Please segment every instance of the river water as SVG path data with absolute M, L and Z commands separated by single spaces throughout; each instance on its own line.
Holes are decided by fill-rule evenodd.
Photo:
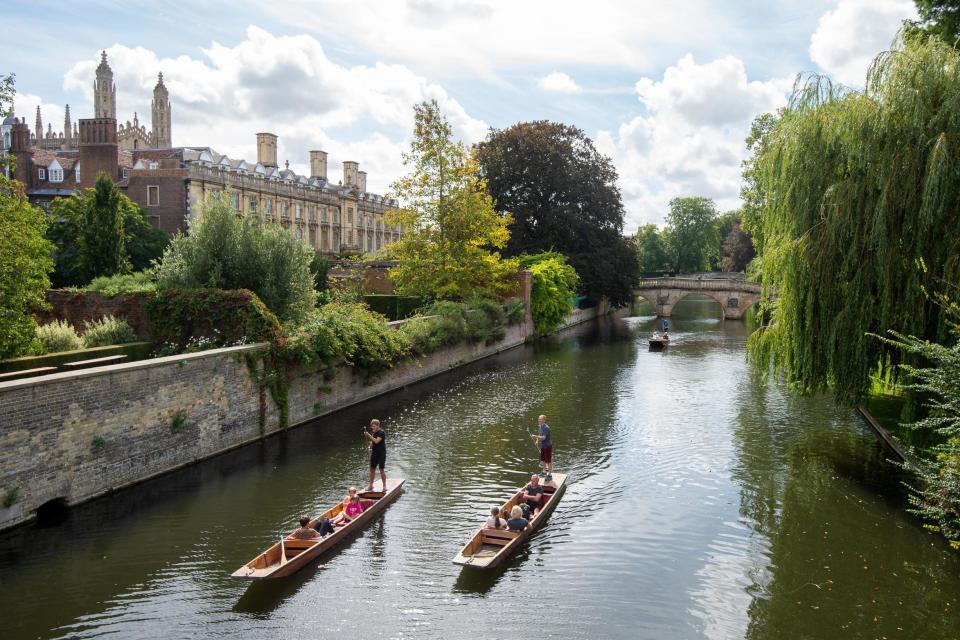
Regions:
M 525 347 L 104 499 L 73 509 L 62 522 L 24 527 L 0 537 L 0 638 L 567 638 L 694 639 L 893 638 L 954 639 L 960 636 L 960 558 L 905 511 L 901 479 L 875 438 L 855 414 L 822 397 L 798 399 L 754 381 L 744 357 L 747 329 L 743 323 L 721 321 L 715 302 L 687 299 L 677 306 L 672 324 L 674 342 L 663 352 L 649 352 L 644 339 L 655 321 L 651 315 L 601 322 L 549 342 Z M 409 479 L 404 494 L 361 535 L 289 579 L 251 585 L 228 575 L 294 525 L 297 514 L 318 512 L 364 481 L 366 454 L 357 431 L 373 416 L 380 417 L 389 436 L 389 473 Z M 568 473 L 570 485 L 550 520 L 505 566 L 490 572 L 459 568 L 450 560 L 482 520 L 489 505 L 500 502 L 534 470 L 536 452 L 527 436 L 540 412 L 548 414 L 555 441 L 555 467 Z

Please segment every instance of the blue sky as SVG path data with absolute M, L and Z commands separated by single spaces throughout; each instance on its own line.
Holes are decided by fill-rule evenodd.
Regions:
M 91 115 L 93 71 L 101 49 L 107 49 L 118 90 L 118 119 L 132 119 L 134 110 L 149 127 L 149 103 L 157 71 L 163 71 L 172 99 L 174 145 L 210 146 L 233 157 L 255 158 L 254 133 L 269 130 L 280 135 L 280 156 L 304 172 L 309 148 L 330 152 L 330 174 L 337 177 L 342 160 L 356 160 L 369 172 L 368 186 L 383 193 L 402 172 L 401 154 L 407 146 L 414 102 L 435 97 L 466 143 L 481 139 L 489 127 L 502 128 L 522 120 L 551 119 L 581 127 L 616 164 L 627 211 L 627 232 L 646 222 L 662 223 L 670 197 L 685 195 L 713 196 L 722 211 L 737 206 L 744 136 L 754 115 L 782 106 L 797 73 L 820 72 L 851 86 L 861 85 L 868 60 L 889 45 L 903 19 L 913 14 L 912 0 L 837 0 L 625 2 L 612 0 L 503 2 L 492 0 L 333 0 L 295 3 L 229 2 L 33 2 L 6 2 L 3 21 L 8 32 L 22 35 L 0 41 L 0 71 L 17 73 L 17 112 L 32 125 L 37 104 L 56 131 L 62 128 L 64 104 L 69 102 L 74 119 Z

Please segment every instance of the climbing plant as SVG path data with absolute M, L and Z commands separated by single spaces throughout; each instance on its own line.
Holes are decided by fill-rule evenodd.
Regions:
M 839 401 L 853 402 L 864 394 L 878 362 L 896 366 L 903 356 L 900 350 L 866 335 L 891 330 L 925 339 L 947 338 L 941 311 L 924 295 L 934 282 L 960 282 L 960 219 L 957 215 L 960 181 L 960 52 L 941 41 L 908 38 L 874 59 L 861 92 L 841 88 L 816 75 L 798 82 L 788 107 L 760 127 L 744 174 L 757 194 L 744 218 L 750 232 L 762 239 L 760 262 L 767 302 L 774 301 L 769 324 L 750 338 L 750 353 L 763 373 L 771 366 L 803 393 L 831 389 Z

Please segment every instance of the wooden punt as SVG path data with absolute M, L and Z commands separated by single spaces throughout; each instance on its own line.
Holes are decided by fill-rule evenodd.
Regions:
M 661 349 L 665 346 L 668 345 L 670 340 L 669 337 L 659 337 L 651 337 L 648 339 L 650 348 L 653 349 Z
M 544 484 L 547 501 L 523 532 L 513 532 L 503 529 L 480 528 L 453 560 L 454 564 L 481 569 L 487 569 L 495 567 L 511 554 L 544 523 L 556 506 L 565 488 L 566 474 L 553 473 L 551 482 Z M 519 503 L 523 489 L 521 488 L 501 508 L 507 512 L 515 505 Z
M 281 560 L 281 543 L 278 542 L 231 574 L 232 577 L 256 580 L 278 578 L 292 574 L 305 566 L 325 552 L 337 545 L 353 533 L 364 528 L 400 494 L 405 480 L 400 478 L 387 478 L 387 491 L 359 491 L 359 497 L 368 505 L 360 516 L 347 524 L 336 528 L 334 532 L 321 539 L 309 540 L 291 539 L 292 532 L 284 538 L 283 544 L 286 561 Z M 309 526 L 314 527 L 318 520 L 324 517 L 333 518 L 339 514 L 343 507 L 342 501 L 311 521 Z

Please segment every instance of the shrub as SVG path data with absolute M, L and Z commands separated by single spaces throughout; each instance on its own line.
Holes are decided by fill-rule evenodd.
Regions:
M 504 311 L 507 323 L 510 324 L 517 324 L 523 321 L 525 312 L 525 307 L 523 299 L 513 298 L 507 301 L 504 306 Z
M 302 322 L 285 326 L 285 338 L 279 351 L 282 358 L 306 364 L 321 363 L 331 366 L 341 360 L 352 366 L 372 372 L 392 367 L 397 362 L 403 359 L 410 352 L 410 342 L 404 334 L 391 330 L 385 317 L 371 311 L 363 303 L 349 302 L 332 302 L 311 312 Z
M 137 341 L 138 337 L 128 323 L 123 319 L 108 315 L 92 322 L 84 322 L 83 343 L 86 348 L 123 344 Z
M 96 278 L 87 285 L 83 290 L 99 293 L 107 297 L 112 297 L 122 294 L 147 293 L 156 291 L 156 282 L 152 269 L 128 274 L 119 274 L 112 276 L 104 276 Z
M 192 345 L 191 351 L 199 347 L 212 348 L 238 344 L 246 341 L 255 342 L 276 342 L 280 336 L 280 324 L 277 318 L 255 294 L 246 290 L 225 291 L 216 289 L 163 290 L 147 300 L 146 310 L 153 328 L 154 341 L 165 345 L 165 351 L 178 352 Z
M 479 342 L 489 342 L 503 337 L 503 328 L 507 320 L 506 310 L 496 301 L 476 298 L 464 303 L 440 301 L 424 309 L 399 327 L 398 332 L 406 335 L 410 342 L 412 351 L 421 355 L 464 340 Z M 522 319 L 522 301 L 520 305 Z
M 48 324 L 40 325 L 36 331 L 36 336 L 47 353 L 55 353 L 75 350 L 83 348 L 83 341 L 74 328 L 69 322 L 62 320 L 57 320 Z
M 542 335 L 554 332 L 560 325 L 572 309 L 571 300 L 575 294 L 579 278 L 573 267 L 567 264 L 565 256 L 552 252 L 545 252 L 540 254 L 520 256 L 521 267 L 528 269 L 532 275 L 531 310 L 537 332 Z
M 314 274 L 309 269 L 315 253 L 280 225 L 266 224 L 255 216 L 244 215 L 239 217 L 225 198 L 205 200 L 198 217 L 190 222 L 189 235 L 178 234 L 164 252 L 162 260 L 157 269 L 157 282 L 159 290 L 186 289 L 206 287 L 226 290 L 247 289 L 253 292 L 281 319 L 290 320 L 301 318 L 315 307 Z

